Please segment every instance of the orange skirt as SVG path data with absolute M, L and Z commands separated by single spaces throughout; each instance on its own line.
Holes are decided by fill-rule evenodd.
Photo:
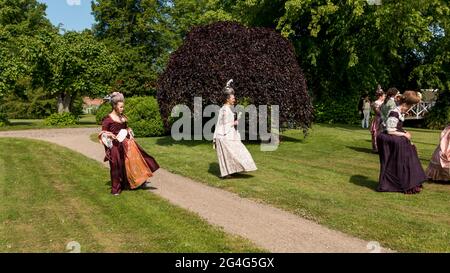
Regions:
M 133 139 L 127 139 L 124 144 L 125 150 L 125 165 L 127 178 L 130 185 L 131 189 L 135 189 L 139 187 L 149 179 L 153 174 L 149 167 L 142 156 L 136 143 Z

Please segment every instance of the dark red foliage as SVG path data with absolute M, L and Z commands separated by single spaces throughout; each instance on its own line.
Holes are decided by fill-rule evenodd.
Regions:
M 253 105 L 280 105 L 280 123 L 288 122 L 292 125 L 304 128 L 309 128 L 313 119 L 313 109 L 310 97 L 307 91 L 306 80 L 297 61 L 292 44 L 278 33 L 269 28 L 248 28 L 234 22 L 219 22 L 212 24 L 194 28 L 187 36 L 182 46 L 172 54 L 166 70 L 159 79 L 157 96 L 166 127 L 172 108 L 178 104 L 186 104 L 192 108 L 194 96 L 201 96 L 204 104 L 222 104 L 223 89 L 229 79 L 234 79 L 233 87 L 235 91 L 237 99 L 248 98 Z

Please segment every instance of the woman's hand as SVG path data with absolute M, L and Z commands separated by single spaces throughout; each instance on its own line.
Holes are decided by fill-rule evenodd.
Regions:
M 128 130 L 128 133 L 130 137 L 130 139 L 134 139 L 134 137 L 131 129 L 130 128 L 126 129 Z
M 411 140 L 412 136 L 411 135 L 409 132 L 406 132 L 404 136 L 408 139 Z
M 104 133 L 107 137 L 112 139 L 115 140 L 116 138 L 116 137 L 113 133 L 109 132 L 105 133 Z

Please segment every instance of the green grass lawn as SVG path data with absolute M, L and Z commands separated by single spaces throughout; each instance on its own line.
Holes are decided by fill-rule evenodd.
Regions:
M 140 139 L 138 140 L 157 160 L 162 166 L 172 172 L 187 176 L 212 186 L 222 188 L 245 197 L 273 205 L 340 231 L 368 240 L 378 241 L 384 246 L 398 251 L 419 252 L 450 252 L 450 184 L 434 184 L 426 183 L 424 191 L 417 195 L 406 195 L 398 193 L 380 193 L 375 191 L 379 173 L 379 159 L 377 154 L 371 153 L 371 137 L 369 131 L 349 126 L 315 125 L 305 140 L 301 132 L 293 130 L 285 132 L 282 142 L 278 150 L 274 152 L 261 152 L 257 143 L 247 145 L 254 158 L 259 170 L 253 173 L 241 175 L 234 179 L 224 180 L 219 179 L 219 168 L 215 151 L 210 142 L 192 141 L 175 142 L 169 137 Z M 425 169 L 439 140 L 439 131 L 416 129 L 410 129 L 413 136 L 413 141 L 417 146 L 422 164 Z
M 44 125 L 44 119 L 12 119 L 8 121 L 12 124 L 6 126 L 0 127 L 0 131 L 22 130 L 33 129 L 38 129 L 61 128 L 66 128 L 89 127 L 97 127 L 95 117 L 94 115 L 82 115 L 76 125 L 64 126 L 48 126 Z
M 141 190 L 127 191 L 118 197 L 110 194 L 109 171 L 102 164 L 62 147 L 38 141 L 8 138 L 0 138 L 0 205 L 0 252 L 66 252 L 66 245 L 72 241 L 80 242 L 82 252 L 261 252 L 245 239 L 228 235 L 218 228 L 211 226 L 196 215 L 174 206 L 157 196 Z

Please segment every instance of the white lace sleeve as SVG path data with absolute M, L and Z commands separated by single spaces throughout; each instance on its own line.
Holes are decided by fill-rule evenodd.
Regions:
M 108 148 L 112 148 L 113 144 L 111 139 L 106 133 L 102 133 L 101 136 L 101 140 L 104 145 Z
M 397 131 L 397 127 L 399 120 L 398 118 L 392 116 L 388 118 L 386 122 L 386 130 L 389 132 L 393 132 Z
M 233 112 L 229 109 L 228 108 L 225 112 L 224 116 L 224 125 L 223 123 L 224 129 L 224 134 L 226 135 L 233 132 L 234 128 L 234 116 Z

